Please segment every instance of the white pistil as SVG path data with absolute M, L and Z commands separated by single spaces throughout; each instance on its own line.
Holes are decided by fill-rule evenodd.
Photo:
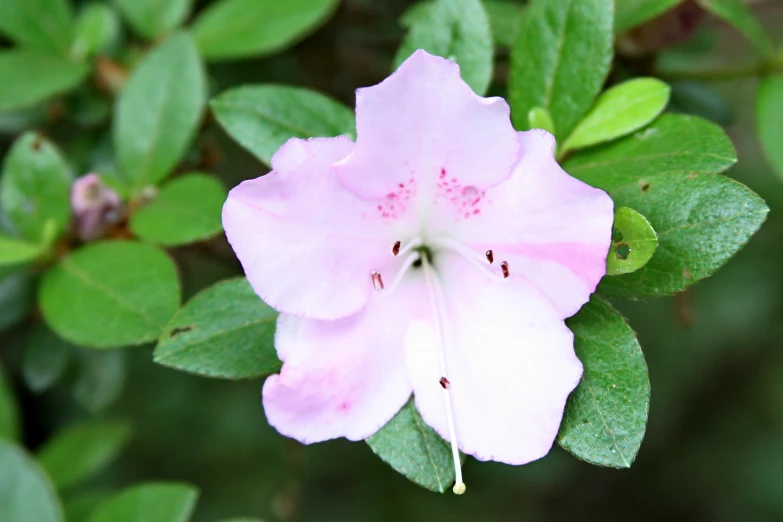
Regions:
M 456 478 L 453 490 L 454 494 L 461 495 L 467 490 L 463 481 L 460 458 L 457 443 L 452 409 L 450 389 L 452 385 L 448 378 L 445 352 L 448 339 L 447 330 L 447 320 L 445 314 L 445 301 L 440 283 L 434 271 L 426 258 L 422 256 L 422 264 L 425 278 L 428 289 L 429 299 L 440 344 L 441 377 L 438 384 L 442 387 L 450 440 L 452 451 Z
M 470 248 L 458 242 L 448 238 L 435 238 L 428 241 L 428 245 L 435 249 L 439 248 L 452 251 L 459 254 L 488 277 L 499 282 L 508 277 L 508 263 L 505 261 L 501 264 L 503 275 L 499 275 L 491 271 L 487 263 L 491 264 L 494 260 L 494 255 L 491 250 L 486 252 L 486 259 L 480 256 Z
M 401 281 L 407 271 L 420 257 L 419 253 L 415 252 L 407 257 L 403 262 L 394 279 L 391 285 L 385 288 L 378 272 L 374 272 L 371 274 L 376 291 L 382 291 L 386 293 L 390 293 L 394 291 Z M 380 285 L 376 284 L 376 280 L 380 281 Z

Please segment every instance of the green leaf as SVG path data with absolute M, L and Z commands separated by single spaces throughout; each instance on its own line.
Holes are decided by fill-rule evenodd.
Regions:
M 670 89 L 667 84 L 654 78 L 637 78 L 614 86 L 600 95 L 591 110 L 572 132 L 562 145 L 559 154 L 564 154 L 570 150 L 582 148 L 617 139 L 643 127 L 652 121 L 664 110 L 669 99 Z
M 773 44 L 749 6 L 742 0 L 697 0 L 697 3 L 703 8 L 731 25 L 755 45 L 759 52 L 765 56 L 771 57 L 774 53 Z
M 15 265 L 25 263 L 33 260 L 42 253 L 41 245 L 0 235 L 0 266 L 5 265 Z
M 641 269 L 629 274 L 604 279 L 598 288 L 606 295 L 640 298 L 667 295 L 678 292 L 713 273 L 739 251 L 765 220 L 768 210 L 763 201 L 751 191 L 736 181 L 715 174 L 729 168 L 736 159 L 734 148 L 719 126 L 694 117 L 675 115 L 664 115 L 651 125 L 622 140 L 578 154 L 565 164 L 566 170 L 577 178 L 609 192 L 617 206 L 627 206 L 644 215 L 658 234 L 659 245 L 651 260 Z
M 72 176 L 69 168 L 53 144 L 32 131 L 17 139 L 6 157 L 0 182 L 0 205 L 12 224 L 23 237 L 35 242 L 43 242 L 48 234 L 56 235 L 67 228 L 70 218 L 70 191 Z M 55 229 L 47 231 L 47 226 Z M 51 221 L 55 225 L 46 225 Z
M 222 0 L 211 4 L 197 19 L 192 26 L 200 52 L 205 59 L 212 61 L 251 57 L 280 51 L 306 36 L 327 20 L 337 7 L 339 0 Z
M 183 245 L 210 238 L 222 231 L 221 210 L 227 196 L 226 189 L 216 177 L 204 174 L 191 173 L 170 181 L 163 187 L 155 200 L 139 210 L 131 217 L 130 225 L 132 232 L 144 241 L 169 246 Z
M 73 89 L 79 85 L 86 77 L 89 71 L 88 65 L 69 61 L 63 58 L 37 51 L 24 49 L 14 49 L 0 52 L 0 78 L 13 78 L 13 81 L 6 81 L 0 82 L 0 111 L 26 108 Z
M 444 440 L 429 426 L 425 423 L 411 399 L 397 414 L 393 419 L 377 432 L 366 440 L 372 451 L 393 468 L 413 482 L 427 489 L 441 493 L 447 491 L 455 481 L 455 472 L 450 445 Z
M 621 32 L 653 19 L 681 4 L 685 0 L 618 0 L 615 4 L 616 8 L 615 14 L 614 31 Z
M 63 500 L 63 507 L 66 521 L 71 522 L 85 522 L 98 506 L 102 504 L 111 497 L 112 493 L 105 490 L 95 490 L 89 489 L 70 494 Z
M 187 522 L 190 518 L 194 509 L 198 495 L 198 490 L 190 485 L 160 482 L 162 483 L 147 483 L 127 488 L 101 505 L 89 519 L 89 522 Z
M 562 447 L 577 457 L 590 463 L 619 468 L 629 468 L 636 457 L 645 432 L 649 408 L 650 388 L 647 367 L 636 336 L 623 317 L 605 301 L 594 296 L 574 317 L 567 320 L 567 324 L 574 334 L 575 352 L 585 367 L 582 379 L 568 400 L 563 421 L 557 440 Z
M 167 326 L 154 353 L 155 362 L 170 367 L 207 376 L 232 379 L 253 378 L 277 372 L 281 366 L 274 347 L 274 335 L 278 313 L 262 301 L 255 293 L 245 278 L 238 278 L 221 282 L 201 292 L 180 309 Z
M 62 56 L 67 56 L 72 39 L 73 21 L 73 15 L 68 0 L 0 0 L 0 32 L 6 35 L 18 43 L 29 49 Z M 10 76 L 1 76 L 0 77 L 10 78 Z
M 157 339 L 179 305 L 180 291 L 175 264 L 165 253 L 154 247 L 134 242 L 114 241 L 93 244 L 72 253 L 44 275 L 39 294 L 41 310 L 49 326 L 62 337 L 78 345 L 100 348 L 108 348 L 140 344 Z
M 608 73 L 613 54 L 613 0 L 533 0 L 527 8 L 512 52 L 509 82 L 509 93 L 514 124 L 521 130 L 527 128 L 529 111 L 535 107 L 545 108 L 551 113 L 558 139 L 564 139 L 590 107 L 601 88 Z
M 120 94 L 117 104 L 113 130 L 114 143 L 123 173 L 137 192 L 145 186 L 156 184 L 169 175 L 185 153 L 199 125 L 205 104 L 206 88 L 203 67 L 192 39 L 187 33 L 178 33 L 154 50 L 141 61 Z
M 22 448 L 11 442 L 0 440 L 0 499 L 0 519 L 4 522 L 64 522 L 60 503 L 48 478 L 36 463 Z
M 125 351 L 121 349 L 96 351 L 96 350 L 83 349 L 79 351 L 80 357 L 80 369 L 72 393 L 75 401 L 92 414 L 96 414 L 102 411 L 118 398 L 124 387 L 126 378 L 127 366 Z
M 620 207 L 616 212 L 613 226 L 612 243 L 607 259 L 607 275 L 619 275 L 633 272 L 639 269 L 647 263 L 653 255 L 658 245 L 658 239 L 655 231 L 645 217 L 628 207 Z
M 115 0 L 117 7 L 123 16 L 135 31 L 144 37 L 152 40 L 165 35 L 179 27 L 187 17 L 191 9 L 192 0 L 167 0 L 163 2 L 156 0 Z
M 509 0 L 484 0 L 483 2 L 489 21 L 493 38 L 496 45 L 508 48 L 512 47 L 517 35 L 524 11 L 524 6 Z
M 105 50 L 117 39 L 121 29 L 120 22 L 114 10 L 108 5 L 101 3 L 90 3 L 81 10 L 77 21 L 74 40 L 71 50 L 71 55 L 80 59 L 97 54 Z
M 0 266 L 0 331 L 4 330 L 21 320 L 26 316 L 35 303 L 35 279 L 26 269 L 19 269 L 15 270 Z
M 43 323 L 39 322 L 31 331 L 26 340 L 25 349 L 23 356 L 22 371 L 25 381 L 30 390 L 40 393 L 48 389 L 58 381 L 66 369 L 73 346 L 60 338 Z
M 254 518 L 243 518 L 241 517 L 239 518 L 223 519 L 218 522 L 264 522 L 260 519 Z
M 756 122 L 757 130 L 762 147 L 770 163 L 782 177 L 783 174 L 783 73 L 766 77 L 759 86 L 756 97 Z
M 95 421 L 71 426 L 58 433 L 38 451 L 38 461 L 46 469 L 54 484 L 59 489 L 67 489 L 93 476 L 111 464 L 124 449 L 129 441 L 131 434 L 131 427 L 127 422 L 117 421 Z
M 485 95 L 491 81 L 493 61 L 493 42 L 488 17 L 480 0 L 436 0 L 432 7 L 419 13 L 411 26 L 410 31 L 401 44 L 395 58 L 395 67 L 397 67 L 419 48 L 431 53 L 459 63 L 462 77 L 478 95 Z
M 555 131 L 554 124 L 550 114 L 546 109 L 539 107 L 535 107 L 528 112 L 528 125 L 530 129 L 542 129 L 554 135 Z
M 2 366 L 0 366 L 0 439 L 15 440 L 19 439 L 19 415 L 15 397 L 6 377 Z
M 260 85 L 234 88 L 223 93 L 211 101 L 211 107 L 218 121 L 235 140 L 269 166 L 273 155 L 289 138 L 329 137 L 355 134 L 355 120 L 353 111 L 336 101 L 320 93 L 303 88 L 273 85 Z

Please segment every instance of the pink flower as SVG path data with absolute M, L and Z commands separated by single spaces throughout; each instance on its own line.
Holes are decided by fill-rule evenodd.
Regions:
M 256 293 L 280 312 L 275 349 L 284 364 L 280 374 L 269 377 L 262 392 L 268 421 L 281 433 L 308 444 L 338 437 L 361 441 L 383 427 L 413 395 L 423 419 L 454 446 L 459 489 L 464 491 L 455 447 L 479 459 L 522 465 L 547 454 L 557 433 L 567 397 L 581 378 L 582 367 L 573 350 L 573 336 L 563 322 L 586 302 L 604 273 L 613 217 L 613 204 L 608 195 L 567 175 L 553 159 L 554 138 L 544 131 L 514 132 L 505 100 L 477 97 L 461 79 L 456 63 L 418 51 L 383 83 L 357 91 L 357 143 L 345 137 L 289 140 L 273 157 L 273 172 L 232 189 L 222 213 L 226 233 Z
M 122 216 L 122 201 L 116 192 L 106 186 L 97 174 L 90 173 L 75 180 L 71 188 L 71 208 L 73 215 L 73 228 L 77 236 L 84 241 L 94 240 L 102 236 L 109 228 L 117 223 Z

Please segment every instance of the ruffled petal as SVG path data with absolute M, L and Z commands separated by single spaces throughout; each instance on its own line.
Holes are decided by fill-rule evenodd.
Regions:
M 507 103 L 502 98 L 483 98 L 476 95 L 460 77 L 458 65 L 453 62 L 418 50 L 389 77 L 378 85 L 357 90 L 357 143 L 354 153 L 337 167 L 339 177 L 346 186 L 363 197 L 375 199 L 392 196 L 410 207 L 410 198 L 420 201 L 423 207 L 431 205 L 438 185 L 489 187 L 507 178 L 516 159 L 518 146 Z
M 440 234 L 446 234 L 469 246 L 480 255 L 491 248 L 497 261 L 508 260 L 512 277 L 523 278 L 540 290 L 564 318 L 573 315 L 588 299 L 605 273 L 605 261 L 610 246 L 613 217 L 613 202 L 607 194 L 572 177 L 563 170 L 554 159 L 554 139 L 547 131 L 534 130 L 518 133 L 520 158 L 507 181 L 478 195 L 470 213 L 455 221 L 444 214 L 437 226 Z
M 447 322 L 445 355 L 457 440 L 460 450 L 481 460 L 493 460 L 515 465 L 524 464 L 542 457 L 548 453 L 558 432 L 567 397 L 578 383 L 582 373 L 582 366 L 573 349 L 573 335 L 551 304 L 534 289 L 521 280 L 509 279 L 501 282 L 491 279 L 453 253 L 440 254 L 435 262 L 443 290 Z M 449 438 L 441 385 L 440 342 L 433 322 L 417 321 L 409 328 L 405 343 L 406 362 L 413 386 L 416 404 L 425 421 L 443 437 Z
M 420 281 L 410 277 L 392 294 L 375 294 L 363 310 L 352 316 L 333 321 L 324 321 L 281 315 L 276 336 L 277 352 L 284 363 L 281 374 L 268 377 L 263 388 L 263 402 L 269 423 L 281 433 L 306 444 L 342 437 L 352 440 L 361 440 L 371 435 L 387 423 L 408 400 L 412 391 L 404 361 L 403 343 L 406 329 L 412 318 L 419 317 L 423 290 Z
M 256 292 L 269 304 L 282 312 L 319 319 L 334 319 L 355 313 L 366 303 L 373 289 L 371 271 L 393 271 L 399 262 L 390 253 L 394 241 L 406 237 L 397 222 L 384 218 L 373 204 L 361 199 L 342 187 L 333 174 L 331 165 L 353 151 L 353 143 L 345 137 L 303 140 L 291 139 L 273 157 L 273 171 L 262 177 L 244 182 L 231 191 L 223 209 L 223 222 L 227 237 L 242 264 L 248 279 Z

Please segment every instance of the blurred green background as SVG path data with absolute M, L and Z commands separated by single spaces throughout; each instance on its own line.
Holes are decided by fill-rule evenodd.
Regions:
M 523 467 L 469 461 L 464 468 L 469 492 L 462 497 L 432 494 L 408 482 L 378 459 L 365 444 L 339 440 L 306 447 L 282 437 L 266 424 L 260 401 L 261 382 L 216 382 L 152 364 L 152 346 L 109 352 L 86 352 L 57 388 L 37 396 L 25 388 L 20 373 L 21 348 L 32 318 L 0 334 L 0 353 L 21 406 L 25 443 L 33 450 L 65 424 L 95 416 L 131 419 L 135 434 L 129 449 L 113 467 L 81 488 L 91 496 L 142 480 L 186 480 L 202 489 L 195 520 L 203 522 L 242 514 L 283 521 L 348 520 L 366 521 L 499 520 L 548 521 L 566 520 L 635 521 L 671 520 L 745 522 L 783 520 L 783 243 L 783 182 L 763 159 L 754 130 L 753 99 L 757 80 L 744 78 L 705 84 L 675 84 L 673 103 L 679 111 L 697 113 L 725 125 L 738 150 L 739 164 L 728 173 L 761 195 L 772 209 L 767 222 L 744 250 L 714 277 L 676 297 L 618 305 L 638 333 L 649 366 L 652 394 L 648 433 L 631 470 L 602 469 L 579 461 L 556 447 L 545 459 Z M 243 83 L 279 82 L 315 88 L 353 105 L 353 89 L 378 82 L 388 74 L 391 58 L 404 32 L 397 20 L 410 2 L 390 0 L 345 0 L 327 25 L 290 50 L 272 57 L 209 66 L 210 95 Z M 79 93 L 37 115 L 0 115 L 0 154 L 4 154 L 19 130 L 32 127 L 43 130 L 84 173 L 94 164 L 108 133 L 104 125 L 80 125 Z M 663 51 L 666 62 L 695 67 L 746 63 L 754 54 L 742 36 L 712 18 L 705 18 L 691 40 Z M 214 122 L 207 122 L 190 156 L 194 164 L 206 159 L 228 187 L 264 173 L 264 166 L 231 141 Z M 213 282 L 242 272 L 223 238 L 201 245 L 175 250 L 187 298 Z M 756 2 L 754 8 L 778 45 L 783 35 L 783 0 Z M 656 66 L 650 57 L 624 57 L 614 75 L 649 73 Z M 508 54 L 500 50 L 493 92 L 502 95 Z

